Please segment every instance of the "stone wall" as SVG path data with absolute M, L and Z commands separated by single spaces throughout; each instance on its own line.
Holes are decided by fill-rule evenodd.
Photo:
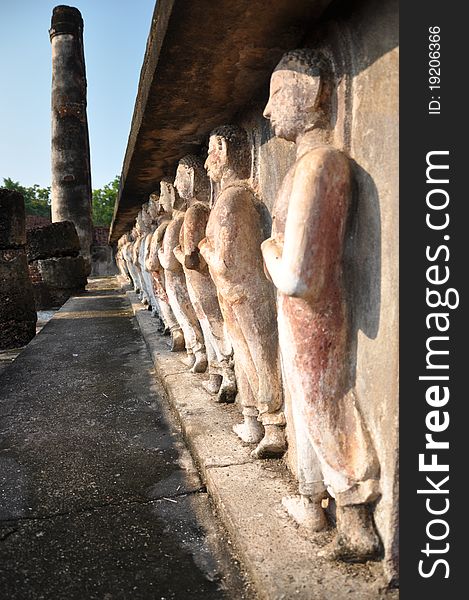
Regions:
M 0 188 L 0 350 L 20 347 L 28 343 L 35 335 L 37 317 L 34 303 L 34 299 L 28 274 L 28 267 L 25 249 L 26 236 L 25 225 L 25 209 L 23 197 L 20 193 L 6 189 Z
M 37 215 L 31 215 L 27 214 L 26 217 L 26 230 L 28 230 L 47 226 L 51 223 L 51 219 L 43 216 Z
M 84 291 L 87 282 L 84 258 L 79 256 L 80 242 L 74 224 L 68 220 L 49 224 L 48 226 L 30 229 L 27 233 L 27 251 L 29 266 L 29 272 L 33 287 L 36 306 L 38 310 L 46 309 L 60 306 L 71 296 Z

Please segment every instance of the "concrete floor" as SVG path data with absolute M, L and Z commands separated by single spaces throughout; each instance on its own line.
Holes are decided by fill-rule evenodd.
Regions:
M 1 599 L 105 599 L 251 599 L 253 595 L 228 551 L 231 544 L 213 516 L 208 496 L 157 385 L 151 361 L 125 296 L 116 290 L 113 280 L 96 280 L 86 295 L 69 300 L 19 356 L 0 374 L 0 593 Z

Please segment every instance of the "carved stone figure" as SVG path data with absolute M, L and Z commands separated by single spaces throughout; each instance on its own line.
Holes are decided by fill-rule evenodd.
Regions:
M 211 179 L 220 184 L 220 192 L 211 211 L 206 230 L 206 238 L 199 243 L 200 252 L 207 263 L 212 277 L 216 285 L 221 309 L 234 349 L 241 403 L 243 407 L 244 422 L 234 427 L 234 431 L 243 441 L 259 443 L 252 455 L 257 458 L 280 456 L 284 453 L 286 445 L 284 429 L 285 421 L 282 396 L 274 290 L 271 284 L 264 275 L 260 244 L 269 235 L 265 230 L 265 207 L 256 198 L 246 179 L 249 175 L 250 165 L 250 152 L 246 131 L 236 126 L 224 126 L 213 131 L 210 138 L 206 168 Z
M 165 230 L 170 220 L 171 210 L 171 204 L 166 210 L 161 206 L 158 194 L 152 193 L 149 200 L 148 207 L 148 213 L 156 224 L 156 228 L 151 235 L 149 245 L 149 250 L 146 259 L 145 265 L 152 278 L 153 291 L 159 311 L 160 316 L 166 328 L 169 332 L 171 336 L 171 351 L 180 351 L 184 349 L 184 336 L 179 324 L 171 309 L 165 287 L 164 270 L 161 265 L 158 256 L 158 251 L 161 247 Z
M 140 245 L 142 240 L 141 229 L 141 218 L 140 213 L 138 213 L 135 221 L 135 225 L 132 231 L 132 251 L 131 257 L 133 269 L 137 284 L 136 291 L 143 304 L 148 303 L 142 277 L 139 258 L 140 252 Z
M 332 79 L 326 60 L 312 51 L 300 50 L 286 53 L 271 77 L 270 97 L 263 115 L 270 120 L 276 136 L 296 143 L 297 158 L 284 180 L 274 207 L 272 237 L 261 244 L 267 270 L 278 291 L 279 331 L 284 375 L 292 401 L 300 455 L 305 455 L 304 443 L 310 441 L 319 460 L 325 484 L 335 498 L 337 507 L 337 535 L 332 545 L 322 551 L 322 555 L 332 558 L 359 561 L 377 557 L 381 544 L 374 528 L 370 506 L 378 497 L 379 464 L 369 435 L 360 413 L 351 375 L 350 336 L 350 320 L 343 278 L 343 251 L 352 182 L 349 158 L 329 144 Z M 324 525 L 319 502 L 325 491 L 313 459 L 308 481 L 303 481 L 299 498 L 287 498 L 284 505 L 300 520 L 308 513 L 317 530 Z
M 188 364 L 192 372 L 199 373 L 204 372 L 207 367 L 207 359 L 202 332 L 188 293 L 184 272 L 182 266 L 174 255 L 174 250 L 179 244 L 179 237 L 184 218 L 186 207 L 185 201 L 178 197 L 172 184 L 169 180 L 163 179 L 160 184 L 161 188 L 160 198 L 163 205 L 171 199 L 172 213 L 172 219 L 167 225 L 164 233 L 163 242 L 158 251 L 158 256 L 160 263 L 164 269 L 167 296 L 173 312 L 183 332 L 188 356 Z
M 137 237 L 135 226 L 128 235 L 128 241 L 122 245 L 122 255 L 127 267 L 128 271 L 129 272 L 134 290 L 136 293 L 140 293 L 140 284 L 137 270 L 134 264 L 133 256 L 134 256 L 133 250 L 135 241 Z
M 225 328 L 218 300 L 216 288 L 211 277 L 205 260 L 201 257 L 198 244 L 205 237 L 207 224 L 210 213 L 209 200 L 210 185 L 202 160 L 195 156 L 189 154 L 179 161 L 174 184 L 180 197 L 184 199 L 188 204 L 180 234 L 180 244 L 174 249 L 174 254 L 182 265 L 186 278 L 187 288 L 196 314 L 203 332 L 208 360 L 209 380 L 204 386 L 212 395 L 218 393 L 218 402 L 233 402 L 236 394 L 236 385 L 232 355 L 232 346 Z
M 150 306 L 151 306 L 153 316 L 159 316 L 159 306 L 154 292 L 153 279 L 151 273 L 147 268 L 146 263 L 150 248 L 151 240 L 153 232 L 152 230 L 153 224 L 152 218 L 148 210 L 149 205 L 148 202 L 142 205 L 141 213 L 141 230 L 142 240 L 140 245 L 139 258 L 139 263 L 143 282 Z
M 149 288 L 149 282 L 148 278 L 149 276 L 146 272 L 144 265 L 145 259 L 145 241 L 146 237 L 149 232 L 145 222 L 144 212 L 145 211 L 142 205 L 142 209 L 138 212 L 136 220 L 136 228 L 138 235 L 138 239 L 135 245 L 134 251 L 135 255 L 134 257 L 139 275 L 140 279 L 141 299 L 143 304 L 151 308 L 152 306 L 152 293 Z
M 117 245 L 117 249 L 115 257 L 116 264 L 118 268 L 120 274 L 124 282 L 128 283 L 132 282 L 130 274 L 128 270 L 127 264 L 123 255 L 123 249 L 125 245 L 129 242 L 129 234 L 125 234 L 119 238 Z

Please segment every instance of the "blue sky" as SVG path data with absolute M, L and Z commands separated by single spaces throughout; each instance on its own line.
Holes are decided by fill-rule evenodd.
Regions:
M 28 187 L 36 183 L 44 187 L 50 185 L 50 112 L 51 50 L 48 32 L 52 10 L 61 1 L 37 0 L 0 0 L 0 167 L 0 185 L 5 177 L 10 177 Z M 88 116 L 91 151 L 92 187 L 98 188 L 109 182 L 121 171 L 136 95 L 155 0 L 76 0 L 69 3 L 81 11 L 84 21 L 84 41 L 88 88 Z

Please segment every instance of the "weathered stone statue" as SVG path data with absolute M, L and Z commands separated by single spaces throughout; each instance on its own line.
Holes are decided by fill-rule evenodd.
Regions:
M 206 168 L 211 179 L 220 184 L 220 192 L 211 211 L 206 230 L 206 238 L 199 243 L 200 252 L 207 263 L 212 277 L 216 285 L 221 309 L 234 349 L 241 403 L 243 407 L 244 423 L 234 427 L 235 433 L 244 441 L 254 443 L 260 442 L 253 452 L 254 458 L 278 457 L 284 453 L 286 446 L 284 428 L 285 422 L 281 381 L 274 289 L 264 275 L 262 256 L 260 249 L 261 242 L 267 237 L 265 207 L 257 199 L 247 181 L 250 169 L 250 152 L 246 131 L 236 126 L 223 126 L 213 131 L 210 138 Z
M 231 342 L 226 331 L 218 300 L 216 288 L 208 270 L 207 264 L 200 254 L 198 245 L 205 236 L 207 223 L 210 213 L 209 200 L 210 184 L 202 160 L 193 155 L 187 155 L 179 161 L 174 184 L 180 197 L 186 201 L 188 205 L 180 233 L 180 244 L 174 249 L 174 254 L 182 265 L 186 278 L 188 292 L 203 332 L 208 360 L 209 380 L 204 386 L 212 395 L 218 393 L 218 402 L 235 402 L 236 388 Z
M 140 284 L 140 295 L 142 303 L 151 308 L 151 300 L 143 266 L 144 263 L 145 239 L 147 231 L 144 223 L 143 208 L 137 213 L 135 224 L 138 238 L 136 241 L 134 248 L 134 258 L 139 276 Z
M 207 358 L 204 343 L 203 334 L 189 296 L 184 273 L 182 266 L 174 255 L 174 250 L 179 244 L 180 231 L 183 224 L 186 207 L 185 201 L 176 194 L 173 184 L 168 179 L 162 179 L 160 186 L 160 200 L 165 205 L 171 198 L 172 218 L 165 230 L 162 244 L 158 252 L 158 258 L 164 270 L 165 275 L 166 291 L 171 308 L 183 332 L 188 356 L 188 364 L 192 372 L 199 373 L 204 372 L 207 367 Z
M 275 135 L 297 144 L 297 159 L 285 178 L 277 198 L 273 215 L 272 237 L 261 244 L 267 271 L 278 290 L 279 332 L 284 374 L 292 401 L 300 451 L 306 436 L 314 448 L 322 469 L 325 484 L 335 498 L 337 507 L 337 536 L 331 546 L 322 551 L 322 555 L 333 558 L 358 561 L 376 557 L 381 546 L 374 528 L 371 506 L 378 497 L 379 464 L 368 432 L 360 414 L 351 374 L 349 309 L 343 281 L 343 251 L 352 182 L 349 159 L 329 143 L 332 78 L 326 60 L 308 49 L 286 53 L 271 77 L 270 97 L 263 115 L 271 121 Z M 319 503 L 323 491 L 316 466 L 310 476 L 309 486 L 300 497 L 287 499 L 286 504 L 294 517 L 308 511 L 318 530 L 323 524 Z
M 139 255 L 139 263 L 142 276 L 142 280 L 148 300 L 149 307 L 151 307 L 152 313 L 155 316 L 159 315 L 159 307 L 154 292 L 152 274 L 147 268 L 146 263 L 150 248 L 152 233 L 152 218 L 148 211 L 148 202 L 143 204 L 140 212 L 141 216 L 141 235 L 142 239 L 140 244 Z
M 128 283 L 132 282 L 130 274 L 123 254 L 124 252 L 124 247 L 129 241 L 129 234 L 125 234 L 120 237 L 117 243 L 117 250 L 115 256 L 115 260 L 121 277 L 124 282 Z
M 156 299 L 160 316 L 166 328 L 169 332 L 171 336 L 171 351 L 180 351 L 184 349 L 184 336 L 179 324 L 171 309 L 165 287 L 164 270 L 161 265 L 158 256 L 158 251 L 161 247 L 163 240 L 165 230 L 169 222 L 172 209 L 170 205 L 165 208 L 161 206 L 158 194 L 152 193 L 149 200 L 148 207 L 148 212 L 156 226 L 151 236 L 148 254 L 146 260 L 146 267 L 151 275 L 154 295 Z
M 122 247 L 122 255 L 125 262 L 132 281 L 133 287 L 135 292 L 138 293 L 140 292 L 139 281 L 138 273 L 134 264 L 133 255 L 134 255 L 133 250 L 135 241 L 137 236 L 135 226 L 128 235 L 127 242 L 124 243 Z

